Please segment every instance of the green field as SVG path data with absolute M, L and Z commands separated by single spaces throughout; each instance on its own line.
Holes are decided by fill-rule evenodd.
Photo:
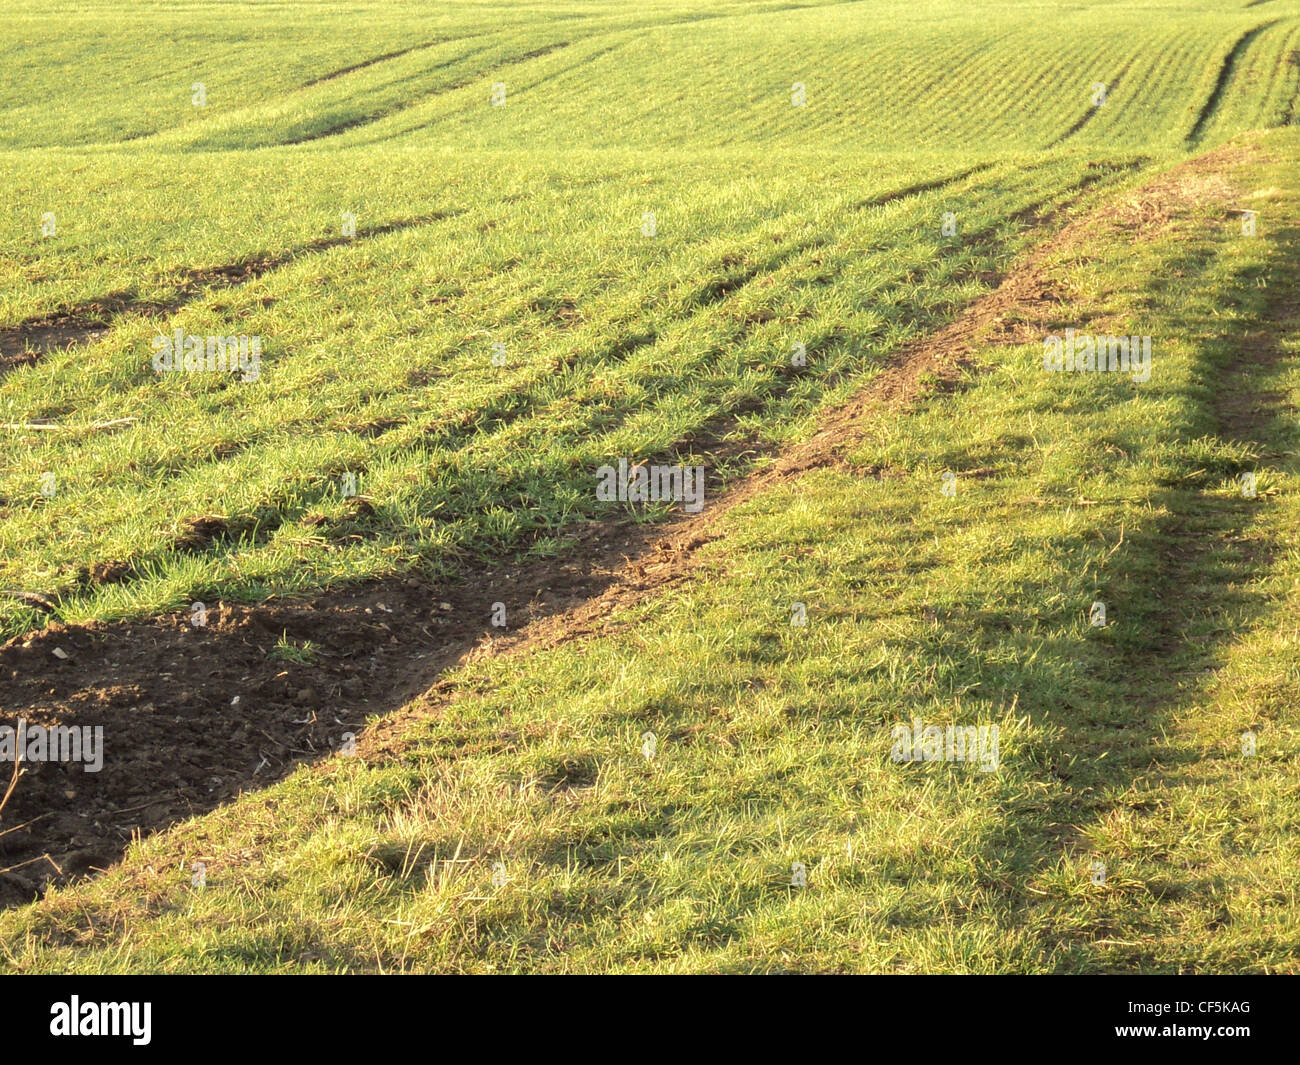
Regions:
M 182 627 L 195 600 L 248 613 L 421 582 L 469 611 L 484 640 L 435 668 L 399 663 L 429 694 L 356 698 L 330 687 L 303 632 L 254 648 L 308 693 L 292 712 L 370 721 L 358 757 L 312 748 L 260 778 L 255 737 L 227 802 L 193 795 L 193 818 L 146 811 L 94 841 L 43 835 L 37 773 L 66 812 L 146 797 L 149 783 L 111 784 L 130 734 L 108 734 L 106 771 L 65 792 L 34 766 L 0 819 L 0 967 L 16 971 L 895 972 L 1300 972 L 1298 697 L 1300 693 L 1300 435 L 1300 13 L 1286 2 L 672 2 L 414 5 L 368 2 L 41 3 L 14 0 L 0 41 L 0 536 L 0 720 L 128 721 L 146 688 L 112 680 L 114 645 Z M 645 524 L 692 536 L 681 507 L 601 501 L 596 470 L 619 460 L 706 468 L 703 532 L 632 596 L 568 612 L 496 649 L 488 582 L 553 571 Z M 1044 336 L 1065 331 L 1151 337 L 1151 376 L 1043 372 Z M 913 721 L 999 727 L 1000 766 L 891 761 L 891 730 Z M 156 372 L 156 337 L 258 337 L 255 372 Z M 244 713 L 225 690 L 207 711 L 238 731 Z M 77 651 L 68 663 L 31 650 L 43 631 Z M 189 636 L 216 662 L 227 632 Z M 395 644 L 426 618 L 393 617 Z M 827 424 L 838 433 L 833 458 L 816 450 Z

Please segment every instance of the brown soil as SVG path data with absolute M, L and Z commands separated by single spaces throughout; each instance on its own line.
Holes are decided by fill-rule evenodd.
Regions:
M 1067 224 L 948 328 L 903 350 L 850 402 L 825 414 L 819 432 L 714 498 L 704 513 L 656 525 L 617 523 L 587 525 L 574 532 L 562 558 L 486 568 L 447 586 L 406 577 L 324 594 L 311 601 L 274 601 L 255 607 L 209 604 L 206 626 L 195 628 L 185 616 L 72 626 L 56 624 L 0 647 L 0 699 L 5 723 L 103 726 L 106 755 L 101 773 L 53 763 L 28 765 L 4 813 L 0 837 L 0 905 L 29 901 L 47 885 L 98 870 L 114 862 L 130 839 L 210 809 L 336 751 L 371 715 L 388 715 L 358 740 L 361 756 L 382 757 L 401 747 L 404 721 L 427 714 L 455 695 L 452 682 L 440 678 L 458 663 L 480 655 L 518 654 L 607 631 L 613 614 L 692 576 L 700 548 L 722 534 L 720 517 L 764 490 L 816 468 L 846 466 L 871 419 L 904 409 L 934 387 L 957 383 L 979 342 L 1005 334 L 1008 322 L 1041 324 L 1060 308 L 1060 297 L 1043 264 L 1075 247 L 1083 234 L 1103 225 L 1132 230 L 1129 206 L 1119 202 Z M 1215 195 L 1212 154 L 1144 187 L 1135 200 L 1142 219 L 1169 219 L 1184 207 Z M 508 626 L 494 629 L 490 616 L 493 602 L 505 603 Z M 190 534 L 199 539 L 213 531 L 198 521 Z M 292 660 L 309 640 L 312 661 Z
M 101 321 L 74 316 L 61 315 L 27 322 L 15 328 L 0 331 L 0 375 L 22 366 L 36 364 L 45 353 L 92 342 L 105 334 L 109 327 Z

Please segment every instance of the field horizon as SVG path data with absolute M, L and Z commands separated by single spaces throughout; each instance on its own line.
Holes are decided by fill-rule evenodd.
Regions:
M 430 10 L 380 0 L 49 5 L 16 0 L 0 48 L 0 176 L 0 887 L 0 970 L 18 973 L 1300 973 L 1298 699 L 1299 691 L 1300 13 L 1281 2 L 828 2 L 470 3 Z

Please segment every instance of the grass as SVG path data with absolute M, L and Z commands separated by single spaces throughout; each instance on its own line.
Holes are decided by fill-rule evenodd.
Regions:
M 59 600 L 68 621 L 170 610 L 216 596 L 250 599 L 418 567 L 444 574 L 463 559 L 525 548 L 549 550 L 566 525 L 598 515 L 591 476 L 610 456 L 691 455 L 690 439 L 723 432 L 778 441 L 848 379 L 869 375 L 895 347 L 949 316 L 1027 239 L 1024 217 L 1077 199 L 1085 179 L 1104 186 L 1132 175 L 1122 162 L 1097 167 L 1073 157 L 1045 165 L 1002 165 L 893 201 L 898 181 L 861 162 L 816 187 L 781 164 L 724 182 L 691 165 L 675 176 L 660 162 L 631 195 L 621 180 L 603 180 L 576 204 L 567 183 L 536 176 L 516 208 L 495 206 L 517 179 L 482 181 L 467 169 L 432 202 L 419 202 L 418 173 L 355 155 L 352 162 L 415 195 L 417 222 L 378 220 L 372 237 L 362 221 L 355 241 L 302 255 L 276 247 L 224 251 L 232 263 L 287 257 L 286 265 L 243 283 L 197 282 L 187 294 L 165 250 L 104 337 L 8 375 L 0 385 L 0 411 L 14 425 L 53 420 L 68 431 L 10 431 L 0 493 L 5 502 L 0 580 Z M 262 367 L 253 383 L 228 374 L 157 375 L 150 366 L 152 337 L 180 328 L 190 335 L 261 336 Z M 297 203 L 327 199 L 343 159 L 333 155 L 308 170 L 323 187 L 295 173 Z M 130 567 L 127 579 L 106 585 L 86 578 L 89 564 L 106 558 Z M 126 202 L 115 216 L 129 231 L 131 215 L 172 216 L 151 196 Z M 219 518 L 224 533 L 196 547 L 187 524 Z M 788 354 L 795 340 L 806 345 L 813 371 L 791 373 Z M 31 625 L 31 613 L 18 603 L 0 617 L 12 633 Z M 939 232 L 945 211 L 958 215 L 964 239 L 955 247 Z M 639 236 L 646 203 L 659 207 L 654 238 Z M 355 475 L 366 506 L 343 496 L 342 479 Z M 79 428 L 123 418 L 136 420 L 111 432 Z M 52 499 L 41 494 L 47 471 L 58 478 Z M 493 365 L 493 344 L 504 345 L 505 366 Z
M 378 4 L 276 7 L 277 35 L 251 36 L 243 5 L 74 7 L 65 26 L 18 0 L 1 105 L 0 330 L 66 318 L 103 333 L 0 376 L 0 421 L 0 449 L 0 585 L 50 596 L 65 623 L 188 612 L 189 604 L 309 592 L 417 570 L 437 579 L 525 554 L 562 556 L 574 528 L 613 516 L 592 492 L 595 468 L 622 457 L 708 464 L 712 493 L 749 472 L 753 458 L 809 438 L 827 408 L 869 384 L 898 349 L 950 322 L 1065 219 L 1117 202 L 1127 226 L 1094 228 L 1041 266 L 1054 326 L 1152 336 L 1152 379 L 1043 373 L 1041 336 L 1017 319 L 975 344 L 961 382 L 932 377 L 920 402 L 870 422 L 847 467 L 810 469 L 726 514 L 691 579 L 616 616 L 594 638 L 467 662 L 405 712 L 384 755 L 327 758 L 228 806 L 131 845 L 120 866 L 0 916 L 0 958 L 11 971 L 902 972 L 1297 972 L 1295 692 L 1300 672 L 1295 434 L 1300 137 L 1289 123 L 1300 91 L 1300 20 L 1283 11 L 1191 0 L 1067 10 L 1009 1 L 973 12 L 944 0 L 906 4 L 548 4 L 519 13 L 486 3 L 415 15 Z M 263 338 L 259 380 L 152 372 L 150 340 L 173 332 Z M 1000 767 L 890 761 L 892 727 L 912 721 L 999 727 Z M 1216 191 L 1163 223 L 1121 209 L 1154 174 L 1233 137 Z M 0 599 L 0 630 L 19 636 L 47 618 L 20 599 Z M 1246 237 L 1222 197 L 1259 211 L 1259 235 Z M 310 664 L 316 649 L 284 636 L 273 656 Z
M 340 757 L 132 849 L 122 868 L 0 920 L 9 963 L 18 970 L 862 971 L 979 972 L 1292 971 L 1296 968 L 1294 722 L 1296 557 L 1294 363 L 1242 367 L 1239 350 L 1266 323 L 1286 354 L 1295 349 L 1298 311 L 1281 296 L 1296 283 L 1296 190 L 1272 191 L 1260 207 L 1278 226 L 1250 239 L 1216 208 L 1199 208 L 1151 241 L 1133 246 L 1104 231 L 1047 265 L 1047 277 L 1076 291 L 1059 309 L 1061 321 L 1139 321 L 1156 340 L 1151 382 L 1041 372 L 1041 345 L 983 345 L 965 384 L 870 432 L 852 459 L 889 476 L 825 469 L 758 497 L 729 518 L 698 579 L 611 622 L 607 635 L 516 659 L 485 659 L 456 673 L 452 697 L 430 703 L 407 725 L 398 755 L 374 761 Z M 891 725 L 909 720 L 1000 725 L 1001 768 L 890 762 Z M 1262 138 L 1266 161 L 1238 165 L 1231 178 L 1243 189 L 1284 189 L 1300 140 L 1291 133 Z M 1232 382 L 1268 404 L 1252 443 L 1227 440 L 1217 393 Z M 211 857 L 206 888 L 194 891 L 180 863 L 199 849 Z M 1257 499 L 1242 499 L 1235 476 L 1257 466 L 1268 473 Z M 1110 604 L 1107 628 L 1090 629 L 1087 608 L 1098 597 Z M 807 603 L 807 626 L 790 625 L 791 603 Z M 939 491 L 945 469 L 959 474 L 954 498 Z M 791 886 L 794 862 L 805 863 L 808 887 Z M 1257 755 L 1242 755 L 1243 731 L 1257 735 Z M 641 752 L 645 732 L 658 738 L 652 760 Z
M 1132 175 L 1131 168 L 1247 126 L 1280 120 L 1300 89 L 1300 67 L 1285 61 L 1300 21 L 1177 3 L 1163 20 L 1114 4 L 1103 19 L 1069 11 L 1027 21 L 1019 2 L 938 23 L 939 1 L 878 10 L 831 4 L 778 12 L 765 5 L 662 5 L 630 14 L 600 4 L 505 19 L 489 4 L 414 19 L 378 5 L 299 4 L 280 13 L 285 39 L 250 39 L 238 13 L 222 4 L 172 16 L 143 5 L 126 17 L 89 3 L 58 33 L 37 9 L 20 5 L 6 153 L 8 215 L 0 216 L 0 327 L 64 316 L 104 331 L 0 380 L 0 411 L 9 425 L 55 422 L 62 432 L 5 430 L 0 467 L 0 583 L 55 600 L 68 621 L 151 614 L 217 595 L 250 601 L 412 569 L 445 576 L 468 558 L 554 547 L 568 525 L 593 516 L 589 472 L 612 455 L 691 457 L 696 438 L 786 439 L 843 382 L 868 376 L 890 351 L 953 314 L 1028 242 L 1027 224 L 1053 207 Z M 194 336 L 259 336 L 265 365 L 256 383 L 221 374 L 158 376 L 150 364 L 152 339 L 179 328 Z M 18 635 L 42 617 L 20 599 L 0 606 L 0 631 Z M 162 90 L 178 55 L 202 55 L 175 100 Z M 811 102 L 796 108 L 777 72 L 806 69 Z M 812 372 L 790 374 L 786 355 L 794 342 L 814 351 Z M 1041 41 L 1086 39 L 1043 67 Z M 364 507 L 340 496 L 346 474 L 363 480 Z M 27 114 L 37 86 L 66 105 Z M 106 561 L 126 575 L 107 586 L 86 576 Z M 216 520 L 223 532 L 196 546 L 189 527 Z M 1110 83 L 1105 107 L 1092 107 L 1092 82 Z M 506 107 L 490 105 L 491 84 L 510 85 Z M 940 219 L 960 218 L 960 240 L 942 236 Z M 204 81 L 207 104 L 190 103 L 192 81 Z M 703 81 L 669 74 L 672 69 L 708 71 Z M 59 75 L 41 49 L 59 49 Z

